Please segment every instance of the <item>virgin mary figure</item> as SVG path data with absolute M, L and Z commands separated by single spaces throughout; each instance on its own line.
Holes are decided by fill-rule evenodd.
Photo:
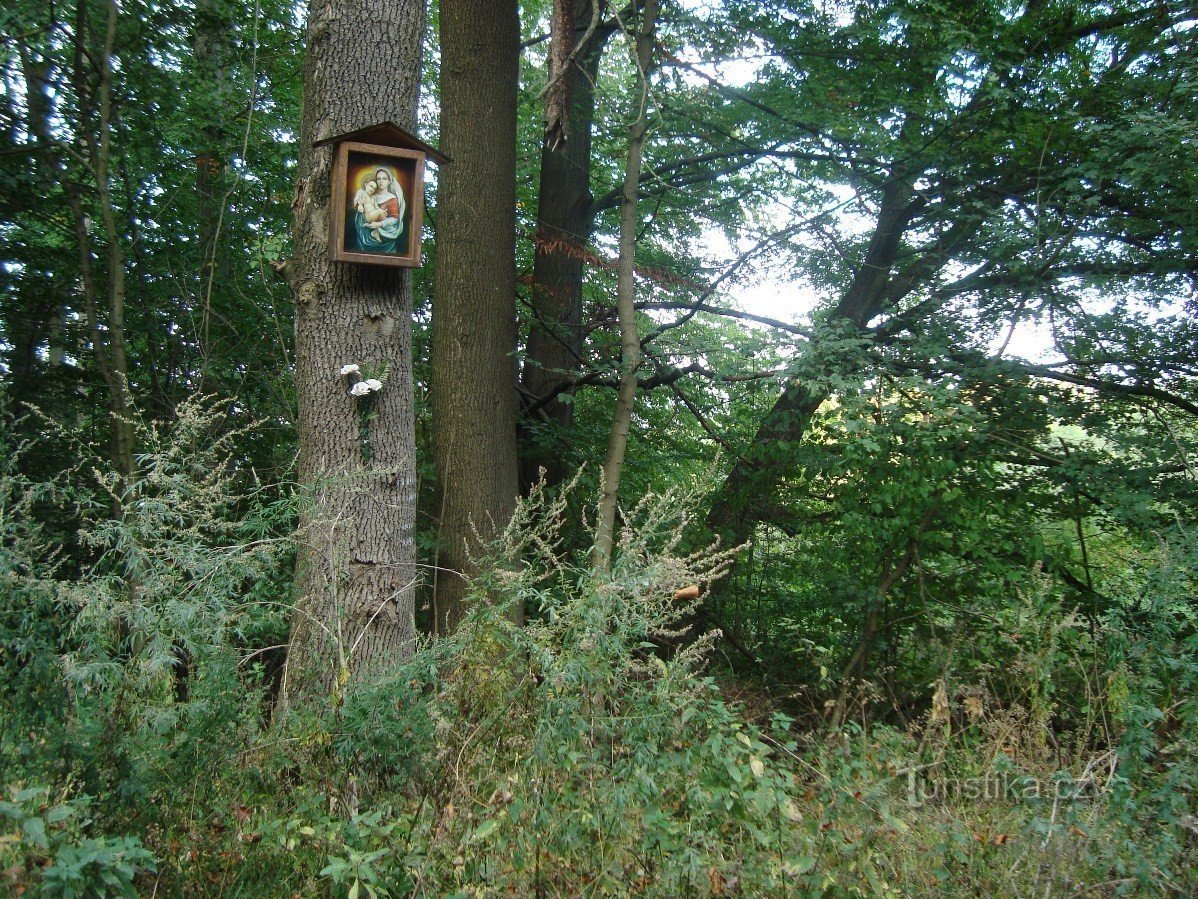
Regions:
M 366 176 L 362 187 L 373 181 L 377 188 L 371 198 L 385 216 L 376 221 L 368 221 L 364 209 L 355 207 L 355 227 L 359 248 L 364 252 L 394 253 L 399 251 L 400 239 L 404 232 L 404 217 L 406 205 L 402 190 L 395 183 L 390 171 L 379 167 L 372 176 Z

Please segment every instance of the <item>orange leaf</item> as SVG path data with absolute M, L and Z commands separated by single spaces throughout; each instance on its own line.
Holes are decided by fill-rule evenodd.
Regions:
M 708 872 L 712 895 L 722 895 L 724 891 L 724 879 L 722 875 L 715 866 L 711 866 Z

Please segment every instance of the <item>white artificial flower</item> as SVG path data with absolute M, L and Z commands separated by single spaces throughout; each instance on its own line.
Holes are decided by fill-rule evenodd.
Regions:
M 339 372 L 340 376 L 346 376 L 360 372 L 360 367 L 356 364 L 350 364 L 343 365 Z
M 371 391 L 380 391 L 383 386 L 382 382 L 377 379 L 370 378 L 364 381 L 365 386 Z
M 366 381 L 359 381 L 350 387 L 350 395 L 357 397 L 365 396 L 372 392 Z

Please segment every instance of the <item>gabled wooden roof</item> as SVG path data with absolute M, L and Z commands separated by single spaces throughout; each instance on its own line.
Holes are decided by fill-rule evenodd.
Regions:
M 332 143 L 337 143 L 349 140 L 400 147 L 422 151 L 438 163 L 443 164 L 452 161 L 434 147 L 392 122 L 386 122 L 326 138 L 313 144 L 317 147 Z

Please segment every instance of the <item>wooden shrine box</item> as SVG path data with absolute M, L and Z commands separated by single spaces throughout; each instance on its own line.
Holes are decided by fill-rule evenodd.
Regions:
M 335 145 L 329 212 L 329 244 L 331 260 L 373 265 L 419 267 L 424 205 L 424 176 L 426 157 L 442 164 L 450 160 L 433 147 L 391 122 L 384 123 L 318 141 L 314 146 Z

